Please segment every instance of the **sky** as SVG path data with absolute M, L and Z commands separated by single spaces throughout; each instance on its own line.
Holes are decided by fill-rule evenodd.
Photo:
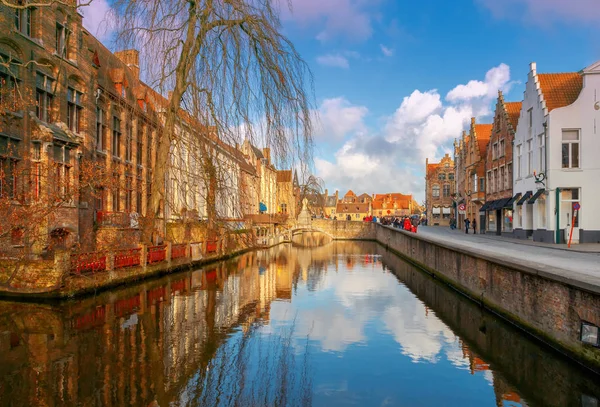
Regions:
M 323 181 L 331 195 L 337 188 L 343 196 L 349 188 L 358 193 L 411 192 L 420 203 L 424 198 L 425 159 L 438 160 L 446 153 L 452 154 L 452 143 L 476 116 L 478 123 L 490 123 L 499 89 L 503 91 L 506 101 L 521 101 L 530 62 L 536 62 L 538 72 L 571 72 L 578 71 L 600 59 L 600 0 L 379 0 L 282 0 L 283 33 L 290 38 L 312 70 L 315 82 L 315 109 L 318 119 L 314 136 L 316 145 L 314 171 Z M 105 0 L 93 0 L 90 6 L 82 10 L 85 26 L 102 40 L 111 34 L 99 28 L 110 4 Z

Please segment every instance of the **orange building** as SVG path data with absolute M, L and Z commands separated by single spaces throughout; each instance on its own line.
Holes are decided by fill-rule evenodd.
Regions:
M 430 163 L 426 158 L 426 187 L 425 191 L 426 197 L 426 216 L 428 225 L 435 225 L 448 226 L 451 218 L 455 218 L 455 211 L 452 197 L 456 190 L 454 160 L 447 154 L 437 163 Z
M 412 214 L 414 201 L 411 195 L 406 195 L 399 193 L 388 193 L 386 194 L 376 194 L 373 196 L 372 207 L 372 215 L 377 217 L 386 216 L 407 216 Z
M 459 208 L 459 221 L 458 226 L 462 228 L 465 217 L 472 221 L 477 219 L 478 227 L 478 231 L 484 230 L 485 220 L 484 216 L 480 217 L 480 209 L 485 201 L 485 160 L 489 141 L 492 129 L 492 124 L 476 124 L 475 118 L 472 118 L 468 136 L 464 131 L 457 151 L 455 142 L 455 157 L 458 153 L 459 159 L 454 158 L 457 166 L 457 179 L 459 188 L 457 192 Z M 464 204 L 464 214 L 460 209 L 460 204 Z

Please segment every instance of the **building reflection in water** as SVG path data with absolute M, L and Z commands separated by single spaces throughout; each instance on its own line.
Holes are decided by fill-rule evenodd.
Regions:
M 378 346 L 400 351 L 402 363 L 451 364 L 452 368 L 486 380 L 493 388 L 494 403 L 499 406 L 596 406 L 600 389 L 595 380 L 526 338 L 375 244 L 339 242 L 313 249 L 286 245 L 251 253 L 197 271 L 177 274 L 82 300 L 58 304 L 31 304 L 0 301 L 0 405 L 14 406 L 81 406 L 216 405 L 306 405 L 329 403 L 327 397 L 342 397 L 339 389 L 353 390 L 343 379 L 347 372 L 324 378 L 318 374 L 329 355 L 346 355 L 357 346 Z M 395 348 L 384 338 L 393 338 Z M 377 356 L 383 351 L 373 349 Z

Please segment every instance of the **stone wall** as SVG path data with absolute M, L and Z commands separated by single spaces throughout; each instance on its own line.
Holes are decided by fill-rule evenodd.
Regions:
M 347 221 L 319 219 L 314 219 L 312 222 L 312 228 L 319 230 L 331 236 L 335 240 L 375 240 L 376 237 L 375 232 L 376 225 L 372 222 L 354 221 Z
M 569 283 L 555 280 L 542 271 L 533 269 L 513 263 L 508 259 L 501 263 L 467 251 L 455 249 L 449 244 L 445 245 L 431 241 L 419 235 L 389 228 L 378 225 L 376 231 L 377 240 L 408 260 L 440 278 L 488 308 L 517 324 L 533 335 L 595 369 L 600 372 L 600 349 L 585 345 L 580 340 L 581 321 L 586 321 L 600 326 L 600 290 L 593 292 L 592 287 L 588 290 Z

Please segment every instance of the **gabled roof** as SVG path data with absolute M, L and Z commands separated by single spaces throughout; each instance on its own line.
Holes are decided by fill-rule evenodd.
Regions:
M 432 164 L 427 164 L 426 172 L 426 176 L 427 175 L 431 173 L 437 169 L 440 165 L 440 163 L 434 163 Z
M 546 105 L 549 113 L 554 109 L 570 105 L 578 98 L 583 86 L 583 77 L 578 73 L 575 72 L 571 73 L 562 73 L 540 74 L 537 75 Z
M 346 194 L 345 196 L 356 196 L 354 192 L 351 190 L 349 190 Z
M 513 130 L 516 130 L 519 118 L 522 105 L 522 102 L 505 102 L 505 107 L 508 118 L 509 121 L 512 126 Z
M 476 134 L 480 157 L 486 156 L 487 145 L 491 136 L 492 128 L 492 124 L 475 124 L 475 134 Z
M 292 170 L 279 170 L 281 171 L 277 171 L 277 182 L 292 182 Z
M 256 147 L 255 146 L 251 144 L 250 146 L 254 153 L 257 158 L 260 159 L 265 158 L 261 150 Z

